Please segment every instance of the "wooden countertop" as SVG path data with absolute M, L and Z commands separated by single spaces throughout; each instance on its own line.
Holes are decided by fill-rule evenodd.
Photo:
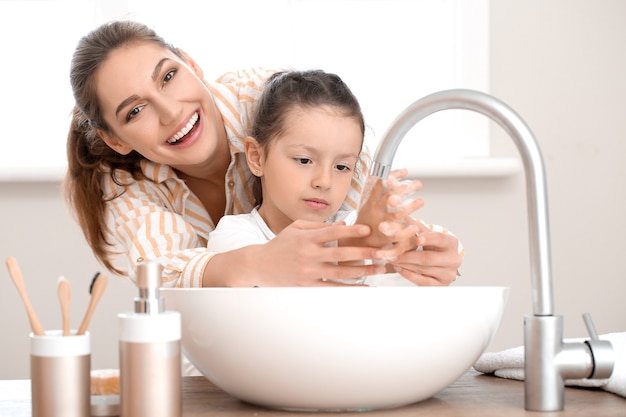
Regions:
M 565 410 L 560 412 L 549 412 L 541 413 L 526 411 L 524 407 L 524 382 L 508 380 L 480 374 L 474 371 L 468 371 L 463 377 L 430 399 L 408 406 L 391 410 L 374 411 L 362 413 L 318 413 L 288 412 L 263 408 L 242 402 L 225 393 L 203 377 L 183 377 L 183 417 L 264 417 L 273 416 L 290 417 L 359 415 L 369 417 L 413 417 L 426 416 L 430 417 L 447 416 L 479 417 L 500 416 L 514 417 L 521 416 L 600 416 L 604 417 L 619 416 L 626 416 L 626 399 L 599 389 L 565 388 Z M 30 390 L 30 380 L 0 380 L 0 416 L 31 417 Z

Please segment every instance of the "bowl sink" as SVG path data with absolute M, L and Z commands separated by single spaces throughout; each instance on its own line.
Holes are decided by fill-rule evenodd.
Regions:
M 508 287 L 424 287 L 395 285 L 374 287 L 236 288 L 161 289 L 167 309 L 181 312 L 183 353 L 204 376 L 227 393 L 241 400 L 270 408 L 306 411 L 358 411 L 393 408 L 425 400 L 453 383 L 470 368 L 487 347 L 498 327 L 508 295 Z

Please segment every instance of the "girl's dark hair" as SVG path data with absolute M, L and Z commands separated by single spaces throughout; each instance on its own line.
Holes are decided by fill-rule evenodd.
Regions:
M 285 121 L 289 112 L 295 108 L 317 108 L 321 106 L 330 106 L 340 111 L 347 117 L 351 117 L 358 121 L 363 135 L 365 131 L 364 118 L 358 101 L 347 85 L 342 80 L 338 75 L 320 70 L 309 70 L 305 71 L 287 71 L 274 73 L 266 82 L 263 92 L 256 105 L 251 136 L 267 151 L 269 143 L 285 131 Z M 253 191 L 257 206 L 262 203 L 262 190 L 260 177 L 256 177 L 253 187 Z
M 134 151 L 126 155 L 121 155 L 109 147 L 97 133 L 97 128 L 109 133 L 109 128 L 105 122 L 97 95 L 94 76 L 102 64 L 114 50 L 131 43 L 140 42 L 151 42 L 169 49 L 178 56 L 184 59 L 178 50 L 166 42 L 151 29 L 143 24 L 131 21 L 114 21 L 102 25 L 80 39 L 73 55 L 70 71 L 70 80 L 75 102 L 67 140 L 68 171 L 65 180 L 65 196 L 77 219 L 88 242 L 98 260 L 108 269 L 120 273 L 108 259 L 109 249 L 112 245 L 106 238 L 105 197 L 102 190 L 102 182 L 106 175 L 110 175 L 115 182 L 122 185 L 115 177 L 114 170 L 119 169 L 127 171 L 136 179 L 143 178 L 139 164 L 143 157 Z

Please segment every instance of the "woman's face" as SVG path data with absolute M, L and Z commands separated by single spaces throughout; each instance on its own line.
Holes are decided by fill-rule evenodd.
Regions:
M 202 80 L 202 71 L 190 58 L 187 63 L 168 49 L 152 42 L 135 42 L 113 50 L 97 71 L 95 78 L 96 88 L 104 119 L 110 128 L 110 132 L 100 132 L 103 138 L 111 148 L 124 155 L 134 150 L 155 162 L 167 164 L 184 172 L 191 172 L 209 165 L 218 148 L 226 145 L 224 127 L 211 95 Z
M 337 212 L 347 195 L 362 146 L 363 136 L 359 123 L 352 117 L 347 117 L 332 107 L 324 107 L 310 109 L 301 109 L 290 111 L 285 120 L 285 129 L 281 135 L 272 139 L 268 148 L 260 148 L 258 171 L 262 179 L 263 199 L 259 212 L 272 230 L 277 233 L 292 222 L 299 219 L 322 222 Z

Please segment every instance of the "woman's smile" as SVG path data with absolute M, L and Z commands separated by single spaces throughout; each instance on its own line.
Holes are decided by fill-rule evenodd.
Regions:
M 199 119 L 198 111 L 194 113 L 184 127 L 170 138 L 167 142 L 173 145 L 176 144 L 180 144 L 183 139 L 195 126 Z

